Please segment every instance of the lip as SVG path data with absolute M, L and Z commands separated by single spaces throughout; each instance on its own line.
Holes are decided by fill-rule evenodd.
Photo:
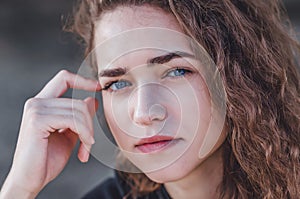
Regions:
M 140 140 L 135 146 L 137 149 L 143 153 L 148 153 L 160 151 L 166 148 L 175 141 L 174 137 L 168 136 L 152 136 L 154 137 L 145 138 Z

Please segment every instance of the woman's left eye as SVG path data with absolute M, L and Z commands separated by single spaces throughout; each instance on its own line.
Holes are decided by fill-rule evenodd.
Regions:
M 184 76 L 188 73 L 192 73 L 193 72 L 187 69 L 181 68 L 177 68 L 174 70 L 172 70 L 168 72 L 166 76 L 171 77 L 175 77 Z

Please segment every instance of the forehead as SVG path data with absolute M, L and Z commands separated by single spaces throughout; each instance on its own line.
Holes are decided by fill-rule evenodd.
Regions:
M 112 61 L 118 59 L 121 54 L 128 64 L 132 59 L 128 55 L 134 55 L 134 60 L 140 59 L 140 62 L 143 63 L 150 58 L 156 56 L 176 51 L 191 52 L 189 48 L 189 43 L 175 17 L 171 14 L 164 11 L 159 8 L 148 6 L 135 6 L 131 7 L 119 7 L 112 11 L 104 13 L 97 22 L 95 28 L 95 44 L 96 48 L 95 50 L 97 63 L 99 68 L 103 69 L 108 67 Z
M 182 29 L 174 16 L 170 13 L 168 13 L 159 8 L 154 7 L 147 5 L 142 6 L 119 6 L 114 10 L 107 12 L 105 12 L 95 24 L 95 46 L 100 43 L 122 32 L 127 31 L 132 29 L 148 27 L 158 27 L 170 29 L 176 31 L 183 33 Z

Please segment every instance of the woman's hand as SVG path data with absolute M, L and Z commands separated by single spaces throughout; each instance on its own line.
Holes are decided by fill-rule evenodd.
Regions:
M 87 79 L 63 70 L 56 75 L 35 97 L 30 99 L 25 103 L 22 121 L 12 167 L 0 194 L 0 198 L 34 198 L 42 188 L 57 176 L 64 168 L 79 137 L 80 143 L 78 158 L 83 162 L 88 161 L 90 150 L 94 141 L 93 134 L 94 136 L 92 118 L 97 108 L 97 101 L 91 97 L 84 100 L 77 100 L 64 98 L 60 98 L 69 88 L 80 89 L 90 91 L 100 90 L 100 86 L 96 81 Z

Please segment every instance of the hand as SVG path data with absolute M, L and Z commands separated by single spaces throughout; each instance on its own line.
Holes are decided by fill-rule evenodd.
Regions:
M 39 191 L 62 171 L 66 164 L 79 137 L 80 143 L 78 158 L 83 162 L 88 161 L 90 150 L 94 141 L 93 134 L 94 136 L 92 119 L 98 106 L 97 101 L 93 98 L 88 98 L 84 100 L 77 100 L 64 98 L 60 98 L 69 88 L 80 89 L 90 91 L 101 90 L 100 86 L 96 81 L 87 79 L 64 70 L 56 75 L 35 97 L 30 99 L 25 103 L 22 121 L 12 167 L 0 194 L 0 198 L 16 195 L 18 193 L 30 193 L 31 197 L 35 197 Z M 25 198 L 22 196 L 14 198 Z

